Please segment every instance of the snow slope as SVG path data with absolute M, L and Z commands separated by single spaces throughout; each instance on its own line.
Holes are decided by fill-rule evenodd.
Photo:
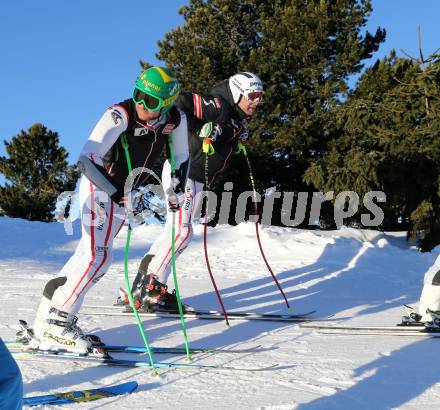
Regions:
M 241 366 L 280 364 L 280 369 L 258 373 L 241 373 L 188 370 L 162 370 L 156 379 L 145 369 L 131 369 L 67 362 L 20 361 L 27 395 L 108 385 L 135 379 L 140 386 L 137 392 L 129 396 L 73 406 L 79 409 L 268 409 L 272 410 L 359 409 L 438 409 L 440 370 L 436 364 L 440 340 L 406 337 L 325 335 L 290 324 L 234 321 L 228 331 L 223 323 L 193 319 L 187 321 L 190 344 L 195 347 L 246 347 L 258 344 L 264 348 L 258 353 L 241 355 L 223 354 L 194 356 L 195 363 L 220 363 Z M 267 227 L 262 229 L 262 240 L 268 258 L 297 313 L 317 308 L 320 315 L 334 314 L 335 324 L 394 324 L 400 320 L 403 304 L 417 303 L 423 280 L 423 274 L 440 252 L 439 248 L 429 254 L 421 254 L 408 244 L 402 234 L 390 234 L 348 229 L 326 232 Z M 6 340 L 12 339 L 17 329 L 17 319 L 24 318 L 31 322 L 45 282 L 54 277 L 73 251 L 78 238 L 79 226 L 74 224 L 74 236 L 67 236 L 61 223 L 47 224 L 0 217 L 0 336 Z M 227 308 L 260 312 L 287 312 L 280 296 L 259 255 L 253 224 L 242 224 L 236 227 L 221 226 L 208 231 L 210 261 Z M 186 303 L 199 308 L 219 308 L 204 263 L 202 226 L 197 226 L 193 242 L 177 263 L 181 292 Z M 142 344 L 134 319 L 121 317 L 80 316 L 80 324 L 85 330 L 96 333 L 107 343 Z M 117 296 L 117 290 L 123 283 L 123 249 L 127 232 L 123 230 L 115 243 L 114 263 L 108 273 L 88 294 L 85 304 L 111 304 Z M 180 324 L 177 320 L 147 319 L 144 323 L 153 346 L 183 346 Z M 132 277 L 143 254 L 161 230 L 160 225 L 135 228 L 130 265 Z M 157 360 L 182 360 L 176 356 L 161 356 Z

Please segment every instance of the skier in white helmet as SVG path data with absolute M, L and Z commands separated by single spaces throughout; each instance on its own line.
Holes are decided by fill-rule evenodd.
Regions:
M 204 196 L 205 174 L 205 154 L 202 150 L 203 140 L 208 137 L 214 150 L 209 156 L 208 180 L 210 185 L 228 168 L 240 142 L 245 142 L 248 138 L 248 123 L 255 114 L 257 106 L 262 102 L 264 93 L 262 80 L 255 74 L 250 72 L 240 72 L 216 85 L 205 94 L 182 92 L 175 104 L 187 115 L 190 153 L 190 164 L 189 177 L 185 185 L 179 186 L 182 205 L 175 209 L 178 213 L 175 242 L 176 256 L 180 255 L 190 242 L 192 235 L 192 223 L 199 210 Z M 168 292 L 167 280 L 171 271 L 171 245 L 168 237 L 163 235 L 156 240 L 142 260 L 136 278 L 133 283 L 132 290 L 138 309 L 145 311 L 178 311 L 177 302 L 174 292 Z M 119 300 L 119 304 L 128 305 L 128 296 L 123 294 Z

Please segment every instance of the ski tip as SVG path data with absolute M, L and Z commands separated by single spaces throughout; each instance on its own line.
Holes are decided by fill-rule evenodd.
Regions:
M 131 393 L 135 391 L 138 387 L 138 383 L 135 381 L 131 381 L 124 383 L 118 386 L 121 388 L 125 388 L 127 389 L 127 393 Z
M 138 383 L 134 381 L 130 381 L 121 384 L 87 390 L 78 390 L 67 392 L 60 392 L 47 395 L 38 396 L 24 397 L 22 402 L 23 406 L 59 405 L 71 403 L 72 404 L 81 402 L 84 403 L 106 398 L 133 393 L 138 387 Z

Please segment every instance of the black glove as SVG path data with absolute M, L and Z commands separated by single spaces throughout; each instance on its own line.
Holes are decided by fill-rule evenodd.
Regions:
M 248 124 L 246 120 L 243 120 L 241 123 L 243 128 L 241 132 L 240 133 L 239 137 L 240 141 L 245 142 L 249 139 L 249 133 Z

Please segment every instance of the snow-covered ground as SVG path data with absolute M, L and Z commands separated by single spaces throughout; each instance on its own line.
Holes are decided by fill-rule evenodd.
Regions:
M 257 373 L 222 372 L 191 370 L 162 370 L 159 377 L 152 377 L 148 369 L 130 369 L 69 362 L 18 361 L 24 377 L 26 395 L 109 385 L 128 380 L 136 380 L 141 387 L 132 395 L 71 406 L 76 408 L 135 409 L 298 409 L 303 410 L 416 409 L 431 410 L 440 408 L 440 369 L 437 363 L 440 340 L 408 337 L 325 335 L 290 324 L 243 321 L 233 321 L 229 331 L 222 321 L 187 320 L 190 345 L 196 347 L 244 347 L 262 345 L 261 352 L 249 354 L 208 354 L 194 356 L 194 363 L 218 363 L 242 366 L 280 364 L 277 370 Z M 408 244 L 402 234 L 381 234 L 377 232 L 347 229 L 327 232 L 268 227 L 262 229 L 262 241 L 268 257 L 296 313 L 316 309 L 320 315 L 334 315 L 334 324 L 394 324 L 400 320 L 403 304 L 416 304 L 422 287 L 423 275 L 440 251 L 440 247 L 428 254 L 421 254 Z M 54 277 L 74 250 L 80 227 L 74 224 L 74 236 L 67 236 L 61 223 L 47 224 L 0 217 L 0 336 L 7 341 L 13 339 L 19 317 L 32 321 L 45 282 Z M 253 224 L 242 224 L 236 227 L 221 226 L 208 231 L 210 261 L 227 309 L 260 312 L 288 312 L 259 254 Z M 186 303 L 198 308 L 218 308 L 204 262 L 202 227 L 197 225 L 193 242 L 177 263 L 181 294 Z M 95 332 L 107 343 L 142 344 L 134 318 L 80 315 L 80 326 L 89 332 Z M 123 229 L 115 243 L 114 263 L 108 273 L 88 294 L 85 304 L 111 304 L 115 300 L 119 286 L 123 285 L 123 249 L 127 233 Z M 144 324 L 153 346 L 183 346 L 180 321 L 164 319 L 146 319 Z M 141 257 L 161 230 L 160 225 L 135 228 L 131 251 L 130 270 L 133 277 Z M 161 356 L 157 360 L 182 360 L 176 356 Z

